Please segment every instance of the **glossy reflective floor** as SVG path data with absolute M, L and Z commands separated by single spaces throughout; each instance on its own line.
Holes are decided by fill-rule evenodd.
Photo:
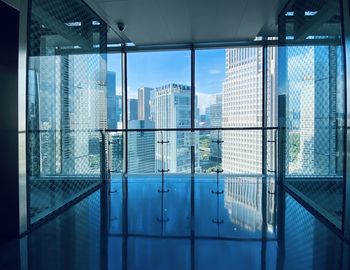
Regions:
M 264 179 L 257 177 L 222 177 L 217 186 L 215 176 L 195 177 L 185 176 L 167 177 L 163 187 L 160 177 L 130 176 L 126 179 L 114 179 L 111 184 L 97 191 L 64 212 L 54 219 L 41 226 L 19 241 L 13 242 L 0 248 L 0 269 L 167 269 L 349 269 L 349 246 L 332 231 L 312 215 L 281 188 L 275 185 L 273 178 Z

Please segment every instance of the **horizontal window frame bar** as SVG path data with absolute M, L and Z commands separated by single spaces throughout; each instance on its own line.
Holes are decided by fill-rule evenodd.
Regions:
M 240 130 L 280 130 L 285 128 L 277 127 L 222 127 L 220 128 L 150 128 L 140 129 L 142 128 L 134 129 L 104 129 L 106 130 L 99 129 L 73 130 L 66 131 L 60 130 L 28 130 L 27 133 L 56 133 L 60 132 L 71 133 L 95 132 L 98 133 L 98 132 L 102 133 L 105 132 L 109 133 L 114 132 L 123 132 L 152 131 L 156 132 L 157 131 L 216 131 L 235 130 L 239 131 Z
M 139 52 L 165 51 L 188 50 L 190 51 L 192 48 L 196 50 L 205 49 L 222 49 L 240 47 L 253 47 L 274 46 L 278 46 L 278 40 L 260 40 L 258 41 L 246 41 L 224 42 L 206 43 L 170 44 L 141 45 L 137 46 L 128 46 L 126 43 L 123 47 L 123 50 L 121 46 L 115 47 L 107 47 L 107 53 L 116 53 L 124 51 L 128 53 Z
M 227 131 L 231 130 L 235 131 L 246 130 L 278 130 L 282 128 L 276 127 L 231 127 L 229 128 L 223 127 L 221 128 L 158 128 L 150 129 L 152 128 L 138 129 L 107 129 L 104 131 L 108 133 L 115 132 L 146 132 L 146 131 L 150 132 L 155 131 L 153 132 L 162 131 Z

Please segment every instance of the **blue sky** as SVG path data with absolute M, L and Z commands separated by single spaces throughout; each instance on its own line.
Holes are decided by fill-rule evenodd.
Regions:
M 165 52 L 152 52 L 128 53 L 128 85 L 129 91 L 135 92 L 140 86 L 157 87 L 169 83 L 177 83 L 190 85 L 190 51 L 169 51 Z M 222 91 L 222 85 L 225 75 L 225 49 L 219 49 L 217 50 L 198 50 L 196 53 L 196 88 L 197 92 L 208 93 L 216 93 Z M 108 56 L 108 69 L 120 75 L 120 55 L 116 54 Z
M 190 51 L 166 51 L 164 52 L 141 52 L 128 54 L 128 97 L 137 98 L 137 89 L 142 86 L 153 87 L 158 87 L 170 83 L 176 83 L 190 85 L 191 80 L 190 73 L 190 64 L 191 58 Z M 201 113 L 204 113 L 205 108 L 210 104 L 213 99 L 209 95 L 222 92 L 222 83 L 225 77 L 225 49 L 214 49 L 212 50 L 196 50 L 196 93 L 198 97 Z M 117 73 L 117 82 L 116 89 L 117 93 L 121 94 L 120 86 L 121 82 L 118 76 L 121 72 L 120 54 L 110 54 L 108 57 L 108 70 L 113 71 Z

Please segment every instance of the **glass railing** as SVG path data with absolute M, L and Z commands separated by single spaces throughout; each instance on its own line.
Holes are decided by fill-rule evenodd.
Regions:
M 174 129 L 140 129 L 118 130 L 106 130 L 107 148 L 107 171 L 112 174 L 126 172 L 130 174 L 159 174 L 163 173 L 180 174 L 193 172 L 199 174 L 217 173 L 251 175 L 262 175 L 264 165 L 266 174 L 274 175 L 276 171 L 277 139 L 277 128 L 246 127 L 248 128 L 222 128 L 192 129 L 188 128 Z M 267 150 L 263 157 L 263 146 Z
M 295 134 L 289 130 L 272 127 L 265 128 L 259 127 L 245 127 L 247 128 L 167 129 L 151 129 L 107 130 L 105 135 L 108 140 L 108 172 L 122 173 L 126 171 L 129 176 L 140 174 L 144 176 L 147 174 L 159 180 L 164 173 L 169 180 L 170 175 L 177 175 L 181 174 L 188 175 L 195 173 L 196 177 L 203 175 L 210 175 L 211 181 L 217 179 L 221 184 L 231 177 L 237 181 L 243 177 L 250 176 L 274 176 L 283 176 L 282 180 L 286 187 L 340 229 L 343 212 L 343 176 L 336 174 L 325 174 L 314 170 L 312 174 L 306 159 L 301 163 L 300 152 L 309 150 L 309 145 L 303 146 L 295 139 Z M 291 167 L 296 168 L 295 163 L 305 167 L 305 170 L 295 170 L 291 174 Z M 343 157 L 328 156 L 329 160 Z M 322 166 L 323 159 L 314 164 Z M 126 142 L 126 150 L 122 147 Z

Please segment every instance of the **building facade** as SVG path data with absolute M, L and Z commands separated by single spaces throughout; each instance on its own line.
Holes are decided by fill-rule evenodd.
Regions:
M 173 83 L 156 88 L 155 91 L 154 107 L 155 115 L 155 129 L 170 128 L 191 128 L 191 88 L 192 87 Z M 194 144 L 198 145 L 199 139 L 198 134 L 194 135 L 189 131 L 166 131 L 162 132 L 157 132 L 156 137 L 157 142 L 164 140 L 170 142 L 166 144 L 157 143 L 156 148 L 156 152 L 157 170 L 162 168 L 161 160 L 162 162 L 162 155 L 164 159 L 164 168 L 170 170 L 170 172 L 191 172 L 191 145 Z M 196 162 L 196 167 L 198 167 L 199 161 L 197 157 Z
M 222 123 L 222 127 L 262 127 L 262 48 L 233 48 L 226 50 L 226 76 L 223 85 L 223 99 L 222 110 L 223 114 Z M 262 169 L 262 135 L 261 131 L 234 130 L 234 131 L 223 131 L 222 162 L 223 170 L 228 173 L 261 173 Z
M 150 106 L 151 90 L 152 92 L 153 88 L 146 87 L 142 87 L 138 89 L 138 120 L 151 120 L 151 110 Z

